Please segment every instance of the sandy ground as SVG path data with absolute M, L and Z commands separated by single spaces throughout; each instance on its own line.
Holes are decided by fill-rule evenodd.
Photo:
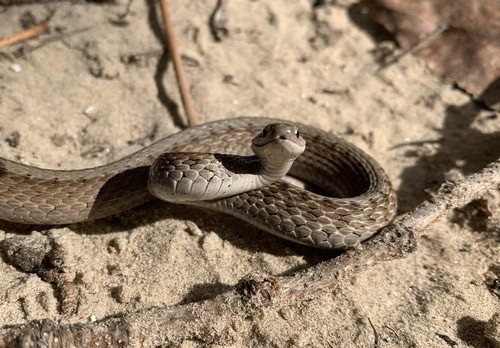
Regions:
M 481 109 L 467 95 L 428 71 L 424 62 L 408 55 L 399 62 L 377 73 L 376 54 L 388 43 L 362 13 L 346 1 L 313 8 L 309 2 L 229 0 L 226 12 L 228 36 L 215 43 L 207 23 L 216 1 L 175 1 L 169 1 L 196 106 L 202 122 L 245 115 L 274 117 L 301 122 L 338 133 L 376 158 L 388 173 L 398 191 L 400 212 L 409 212 L 428 195 L 424 190 L 445 180 L 477 171 L 498 156 L 500 120 L 497 113 Z M 180 129 L 183 125 L 182 109 L 172 68 L 162 50 L 161 36 L 152 2 L 132 1 L 129 13 L 121 23 L 117 20 L 126 12 L 127 2 L 13 6 L 0 9 L 0 37 L 22 31 L 20 20 L 29 11 L 39 20 L 56 8 L 50 25 L 67 31 L 87 27 L 89 31 L 49 44 L 18 59 L 7 54 L 0 56 L 0 154 L 4 157 L 37 166 L 61 169 L 85 168 L 111 162 Z M 104 220 L 57 228 L 32 227 L 21 231 L 9 224 L 0 223 L 0 240 L 17 237 L 56 243 L 65 254 L 66 272 L 77 280 L 77 302 L 71 313 L 63 313 L 53 286 L 35 274 L 25 273 L 0 260 L 0 327 L 45 318 L 70 322 L 86 322 L 125 312 L 202 300 L 223 292 L 253 270 L 275 275 L 288 274 L 332 257 L 330 253 L 288 243 L 222 214 L 153 202 L 144 206 Z M 500 300 L 487 285 L 500 271 L 499 235 L 474 211 L 466 210 L 432 224 L 414 254 L 404 260 L 382 263 L 362 272 L 334 290 L 326 289 L 316 297 L 284 307 L 273 305 L 234 328 L 239 337 L 233 347 L 374 347 L 374 326 L 381 347 L 493 347 L 488 320 L 500 310 Z M 185 347 L 205 347 L 203 340 L 181 343 Z M 471 214 L 481 223 L 470 223 Z

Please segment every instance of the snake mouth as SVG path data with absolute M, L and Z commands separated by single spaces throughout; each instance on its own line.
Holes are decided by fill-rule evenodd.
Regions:
M 253 145 L 256 147 L 263 147 L 267 145 L 272 142 L 283 143 L 288 142 L 292 144 L 296 144 L 296 143 L 289 139 L 283 136 L 278 136 L 280 137 L 272 138 L 268 139 L 263 142 L 259 142 L 259 143 L 254 142 Z
M 280 154 L 280 156 L 284 158 L 290 156 L 294 159 L 304 152 L 305 146 L 294 139 L 290 139 L 289 137 L 279 136 L 273 138 L 267 139 L 263 142 L 255 142 L 251 145 L 253 149 L 256 154 L 260 153 L 275 154 L 275 155 Z

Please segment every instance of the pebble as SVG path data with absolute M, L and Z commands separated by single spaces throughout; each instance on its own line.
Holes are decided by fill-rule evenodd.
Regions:
M 16 73 L 20 73 L 22 70 L 22 69 L 21 65 L 17 63 L 12 63 L 14 64 L 10 65 L 10 70 Z
M 94 116 L 97 112 L 97 108 L 95 106 L 91 105 L 90 105 L 86 107 L 85 108 L 83 111 L 84 114 L 88 116 Z

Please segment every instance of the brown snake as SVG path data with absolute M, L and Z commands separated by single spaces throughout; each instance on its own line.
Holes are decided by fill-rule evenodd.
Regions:
M 370 156 L 346 141 L 330 133 L 302 124 L 296 124 L 307 144 L 305 152 L 294 161 L 289 174 L 315 186 L 322 194 L 313 193 L 282 180 L 278 180 L 263 187 L 216 200 L 184 202 L 231 214 L 277 236 L 299 243 L 321 248 L 341 249 L 367 239 L 392 220 L 396 212 L 396 195 L 384 170 Z M 79 170 L 48 170 L 26 165 L 0 158 L 0 219 L 29 224 L 66 224 L 105 217 L 134 207 L 144 203 L 153 197 L 148 188 L 148 178 L 151 164 L 164 153 L 218 153 L 244 155 L 251 155 L 250 146 L 252 139 L 268 124 L 280 121 L 275 119 L 247 117 L 213 122 L 187 129 L 167 137 L 125 158 L 103 166 Z M 176 164 L 185 169 L 209 163 L 204 159 L 199 163 L 181 154 Z M 215 173 L 222 168 L 216 160 L 204 169 Z M 230 177 L 236 171 L 226 168 Z

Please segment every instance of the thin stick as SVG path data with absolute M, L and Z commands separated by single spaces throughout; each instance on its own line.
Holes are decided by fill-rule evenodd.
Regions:
M 27 45 L 26 47 L 21 46 L 20 53 L 15 56 L 20 56 L 25 55 L 36 50 L 49 44 L 81 33 L 89 30 L 92 28 L 89 26 L 62 33 L 47 37 L 44 39 L 37 40 L 36 44 L 31 45 Z
M 187 117 L 189 126 L 195 126 L 200 122 L 198 122 L 192 98 L 184 71 L 182 61 L 176 41 L 172 22 L 171 21 L 168 6 L 166 0 L 160 0 L 163 18 L 165 26 L 165 32 L 167 39 L 168 47 L 173 63 L 184 109 Z
M 438 27 L 432 31 L 426 34 L 401 52 L 384 63 L 379 67 L 377 71 L 383 70 L 389 66 L 396 63 L 400 60 L 405 56 L 409 54 L 417 51 L 423 47 L 426 44 L 432 41 L 449 28 L 444 25 Z
M 216 4 L 215 8 L 212 14 L 209 19 L 209 26 L 213 37 L 216 42 L 221 42 L 224 37 L 228 36 L 228 30 L 225 25 L 224 14 L 223 15 L 225 5 L 224 0 L 218 0 Z
M 49 27 L 47 23 L 41 23 L 29 29 L 17 34 L 5 39 L 1 40 L 0 41 L 0 48 L 15 44 L 39 35 L 47 31 L 48 31 Z

